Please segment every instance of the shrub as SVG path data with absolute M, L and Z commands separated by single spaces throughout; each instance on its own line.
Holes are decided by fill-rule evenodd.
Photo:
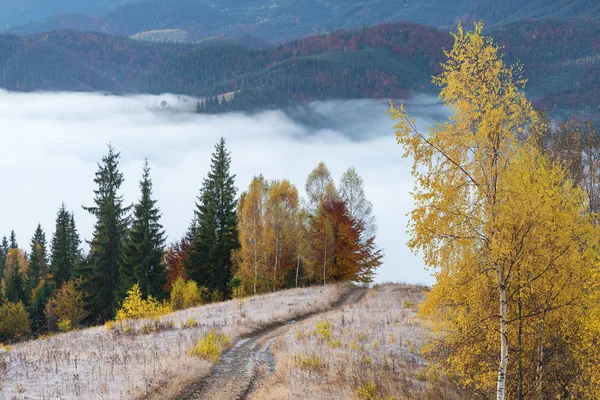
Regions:
M 200 291 L 195 281 L 191 281 L 186 282 L 183 291 L 183 307 L 186 308 L 195 307 L 201 303 Z
M 318 357 L 314 355 L 310 357 L 304 359 L 301 355 L 297 355 L 296 358 L 296 364 L 301 367 L 299 368 L 312 370 L 316 371 L 320 370 L 323 366 L 323 364 L 322 360 Z
M 71 320 L 67 319 L 65 320 L 60 320 L 58 324 L 58 330 L 62 332 L 67 332 L 72 330 Z
M 216 362 L 220 359 L 222 352 L 228 348 L 230 344 L 230 339 L 224 334 L 218 334 L 214 331 L 212 331 L 202 339 L 198 341 L 196 345 L 188 350 L 189 355 L 197 356 L 211 361 Z
M 315 335 L 319 338 L 323 340 L 327 340 L 327 341 L 331 340 L 331 335 L 332 323 L 327 321 L 321 321 L 316 323 Z
M 84 293 L 78 289 L 79 281 L 70 281 L 64 283 L 55 293 L 47 303 L 44 311 L 48 328 L 51 332 L 59 329 L 59 325 L 61 321 L 70 321 L 71 328 L 78 328 L 81 321 L 86 315 L 84 307 Z
M 162 303 L 150 296 L 144 301 L 139 284 L 135 284 L 127 293 L 127 295 L 121 307 L 117 312 L 116 321 L 121 321 L 127 319 L 154 318 L 167 314 L 172 310 L 168 303 Z
M 215 289 L 211 292 L 210 297 L 210 301 L 213 303 L 222 301 L 223 299 L 222 293 L 217 289 Z
M 184 298 L 185 278 L 179 277 L 174 282 L 171 290 L 170 297 L 171 308 L 174 310 L 180 310 L 184 308 Z
M 31 323 L 30 318 L 22 302 L 17 303 L 5 302 L 0 308 L 0 338 L 10 341 L 20 339 L 29 335 L 30 333 L 30 325 Z
M 194 307 L 202 303 L 207 296 L 207 289 L 203 287 L 199 288 L 195 281 L 190 280 L 186 282 L 185 279 L 180 277 L 173 284 L 170 296 L 171 309 L 176 310 L 180 310 L 185 308 Z
M 376 383 L 370 382 L 366 384 L 361 386 L 359 386 L 356 390 L 356 394 L 359 400 L 374 400 L 376 397 L 376 392 L 377 388 L 375 384 Z

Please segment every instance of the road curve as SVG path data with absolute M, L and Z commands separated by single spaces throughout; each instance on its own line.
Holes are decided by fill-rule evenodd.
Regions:
M 358 302 L 366 292 L 366 288 L 354 288 L 344 295 L 328 310 L 308 314 L 296 319 L 277 324 L 238 341 L 235 346 L 223 355 L 219 363 L 213 367 L 209 375 L 187 387 L 178 394 L 174 399 L 215 400 L 241 400 L 246 399 L 256 386 L 259 380 L 274 371 L 275 366 L 269 350 L 270 345 L 275 339 L 292 325 L 297 322 L 340 307 Z

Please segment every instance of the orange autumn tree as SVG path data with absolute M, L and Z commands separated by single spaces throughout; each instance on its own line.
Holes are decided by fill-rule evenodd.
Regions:
M 310 234 L 311 243 L 309 259 L 307 265 L 307 273 L 312 280 L 324 284 L 339 281 L 351 281 L 367 283 L 372 281 L 376 268 L 381 265 L 382 251 L 375 249 L 374 236 L 361 240 L 366 226 L 360 221 L 352 218 L 345 201 L 340 198 L 330 183 L 322 200 L 317 214 L 311 217 Z
M 423 132 L 418 130 L 413 119 L 401 108 L 392 108 L 391 113 L 396 122 L 397 140 L 414 160 L 413 174 L 416 178 L 415 207 L 411 214 L 409 247 L 423 253 L 425 263 L 434 273 L 436 283 L 426 298 L 420 314 L 430 323 L 435 335 L 426 352 L 442 371 L 481 392 L 488 398 L 581 398 L 583 386 L 589 389 L 593 382 L 584 372 L 589 371 L 581 355 L 589 345 L 590 300 L 596 268 L 597 231 L 588 212 L 586 196 L 560 164 L 550 161 L 539 149 L 535 135 L 530 135 L 541 122 L 522 90 L 525 83 L 519 76 L 519 67 L 505 65 L 498 48 L 491 39 L 482 36 L 482 24 L 476 24 L 474 32 L 466 32 L 459 26 L 442 73 L 433 80 L 442 87 L 440 98 L 454 112 L 448 121 Z
M 170 245 L 165 254 L 165 261 L 167 268 L 168 277 L 165 286 L 165 291 L 170 292 L 175 282 L 180 278 L 187 279 L 186 266 L 188 250 L 190 245 L 188 238 L 182 238 L 181 240 Z

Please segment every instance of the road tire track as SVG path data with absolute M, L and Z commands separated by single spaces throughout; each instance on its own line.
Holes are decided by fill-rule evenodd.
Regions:
M 311 313 L 295 319 L 275 324 L 237 342 L 235 346 L 224 354 L 219 363 L 213 367 L 210 374 L 181 391 L 175 398 L 180 399 L 209 400 L 245 400 L 256 387 L 257 383 L 275 370 L 275 362 L 270 353 L 270 345 L 275 339 L 294 324 L 298 322 L 320 314 L 326 313 L 343 306 L 356 303 L 363 297 L 368 289 L 362 288 L 352 288 L 327 310 Z

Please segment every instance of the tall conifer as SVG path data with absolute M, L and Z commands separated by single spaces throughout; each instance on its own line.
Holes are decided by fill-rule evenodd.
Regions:
M 127 247 L 127 260 L 121 273 L 121 291 L 122 295 L 136 283 L 139 283 L 141 291 L 145 296 L 162 297 L 164 286 L 166 282 L 166 273 L 164 260 L 165 244 L 165 233 L 159 221 L 161 217 L 160 211 L 156 205 L 157 201 L 152 198 L 152 182 L 150 178 L 150 168 L 146 159 L 143 168 L 143 175 L 139 185 L 141 190 L 141 197 L 134 209 L 133 220 Z
M 109 144 L 109 151 L 98 166 L 94 182 L 99 186 L 95 191 L 94 206 L 83 208 L 96 217 L 90 251 L 87 262 L 82 265 L 80 271 L 84 279 L 84 290 L 86 294 L 86 304 L 89 322 L 104 322 L 112 317 L 118 304 L 119 288 L 119 273 L 125 262 L 125 240 L 129 221 L 128 214 L 130 207 L 123 206 L 123 197 L 117 193 L 124 180 L 123 175 L 118 169 L 118 164 L 120 153 L 115 152 L 113 147 Z
M 55 230 L 51 242 L 51 258 L 52 260 L 50 270 L 54 277 L 57 288 L 73 277 L 75 268 L 81 257 L 81 252 L 80 248 L 81 242 L 75 225 L 74 214 L 67 211 L 63 202 L 57 214 Z
M 225 146 L 225 141 L 222 137 L 215 147 L 215 151 L 211 159 L 211 167 L 201 189 L 196 211 L 197 225 L 193 243 L 190 249 L 187 265 L 189 276 L 200 285 L 206 286 L 212 290 L 218 290 L 223 294 L 227 293 L 227 284 L 232 276 L 232 251 L 239 247 L 236 206 L 236 189 L 234 185 L 235 175 L 230 174 L 231 157 Z

